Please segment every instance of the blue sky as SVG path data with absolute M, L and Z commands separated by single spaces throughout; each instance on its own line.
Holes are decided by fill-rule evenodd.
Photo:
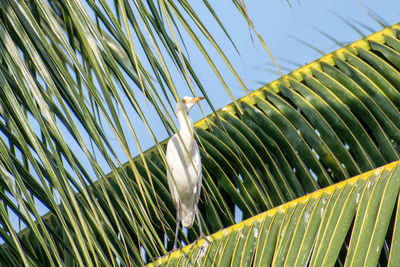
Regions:
M 293 2 L 291 7 L 279 0 L 259 1 L 246 0 L 248 11 L 257 31 L 264 39 L 274 56 L 282 66 L 288 66 L 295 70 L 297 67 L 278 59 L 283 58 L 303 65 L 317 59 L 322 55 L 291 38 L 290 36 L 306 41 L 326 53 L 336 50 L 338 46 L 333 42 L 316 31 L 313 27 L 318 28 L 341 42 L 348 43 L 358 40 L 362 37 L 337 17 L 334 13 L 347 19 L 356 20 L 376 30 L 382 28 L 368 13 L 368 8 L 386 20 L 390 25 L 400 21 L 400 5 L 394 0 L 375 1 L 369 0 L 359 1 L 343 0 L 329 1 L 325 0 L 319 1 L 301 0 Z M 261 86 L 253 81 L 270 82 L 280 77 L 262 69 L 267 68 L 275 70 L 270 59 L 253 34 L 253 44 L 247 25 L 239 18 L 238 13 L 230 1 L 213 1 L 213 5 L 239 50 L 240 56 L 232 56 L 233 62 L 241 76 L 250 89 L 256 89 Z M 236 97 L 243 95 L 243 91 L 234 79 L 229 79 L 231 87 Z M 224 48 L 234 55 L 235 52 L 226 41 Z M 361 26 L 360 27 L 368 36 L 370 32 Z M 215 87 L 220 87 L 216 82 Z M 232 102 L 227 98 L 228 103 Z
M 256 31 L 261 35 L 275 58 L 286 73 L 319 58 L 323 55 L 305 45 L 295 39 L 303 40 L 326 53 L 332 52 L 340 47 L 317 31 L 320 30 L 331 36 L 340 42 L 347 44 L 363 38 L 357 32 L 343 22 L 338 16 L 350 20 L 367 35 L 373 33 L 366 28 L 371 28 L 376 31 L 382 28 L 368 12 L 373 11 L 390 25 L 400 22 L 400 5 L 394 0 L 375 1 L 371 0 L 340 0 L 330 1 L 326 0 L 314 1 L 306 0 L 292 1 L 291 8 L 286 2 L 278 0 L 261 1 L 245 0 L 249 15 L 254 23 Z M 270 71 L 276 71 L 269 56 L 258 41 L 256 35 L 250 31 L 248 26 L 230 0 L 212 1 L 212 5 L 239 50 L 240 56 L 235 50 L 207 11 L 201 0 L 191 2 L 198 14 L 227 55 L 250 91 L 258 88 L 280 77 Z M 223 87 L 193 44 L 186 42 L 189 53 L 190 61 L 195 68 L 199 77 L 210 96 L 214 107 L 218 109 L 232 102 Z M 211 49 L 211 55 L 222 69 L 223 76 L 236 99 L 246 94 L 233 76 L 218 59 L 218 54 Z M 160 141 L 168 136 L 160 122 L 153 116 L 151 123 Z M 154 143 L 144 130 L 139 135 L 144 148 L 151 147 Z M 179 92 L 182 96 L 191 94 L 187 85 L 176 80 Z M 191 113 L 194 122 L 201 119 L 203 115 L 196 106 Z M 208 115 L 211 111 L 207 104 L 203 103 L 204 114 Z M 212 48 L 207 43 L 205 47 Z

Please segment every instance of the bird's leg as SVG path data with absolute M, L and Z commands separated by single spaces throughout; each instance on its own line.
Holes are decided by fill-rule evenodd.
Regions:
M 204 234 L 201 223 L 198 209 L 197 208 L 195 212 L 197 220 L 199 225 L 200 235 L 198 239 L 199 240 L 204 238 L 210 245 L 211 242 L 210 241 Z

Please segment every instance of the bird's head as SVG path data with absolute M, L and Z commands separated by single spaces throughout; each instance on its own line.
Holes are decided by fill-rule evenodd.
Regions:
M 203 97 L 195 97 L 195 98 L 187 96 L 184 96 L 181 100 L 182 107 L 185 113 L 188 114 L 192 107 L 199 101 L 205 98 Z M 177 110 L 180 110 L 180 107 L 178 103 L 177 106 Z

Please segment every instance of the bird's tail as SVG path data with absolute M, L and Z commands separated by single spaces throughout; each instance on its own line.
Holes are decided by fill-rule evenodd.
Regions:
M 193 208 L 189 208 L 189 209 L 183 205 L 182 210 L 182 225 L 187 228 L 191 228 L 193 224 L 195 215 L 195 212 Z

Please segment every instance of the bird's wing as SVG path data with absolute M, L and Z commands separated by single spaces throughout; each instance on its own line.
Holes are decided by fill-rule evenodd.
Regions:
M 166 166 L 167 172 L 167 177 L 169 188 L 170 191 L 175 204 L 175 206 L 177 206 L 179 202 L 179 196 L 177 191 L 176 188 L 175 182 L 173 176 L 174 178 L 173 172 L 174 174 L 174 164 L 176 164 L 176 160 L 177 160 L 175 156 L 177 153 L 176 145 L 179 140 L 176 134 L 172 136 L 168 142 L 167 146 L 166 155 L 166 159 L 168 166 Z

